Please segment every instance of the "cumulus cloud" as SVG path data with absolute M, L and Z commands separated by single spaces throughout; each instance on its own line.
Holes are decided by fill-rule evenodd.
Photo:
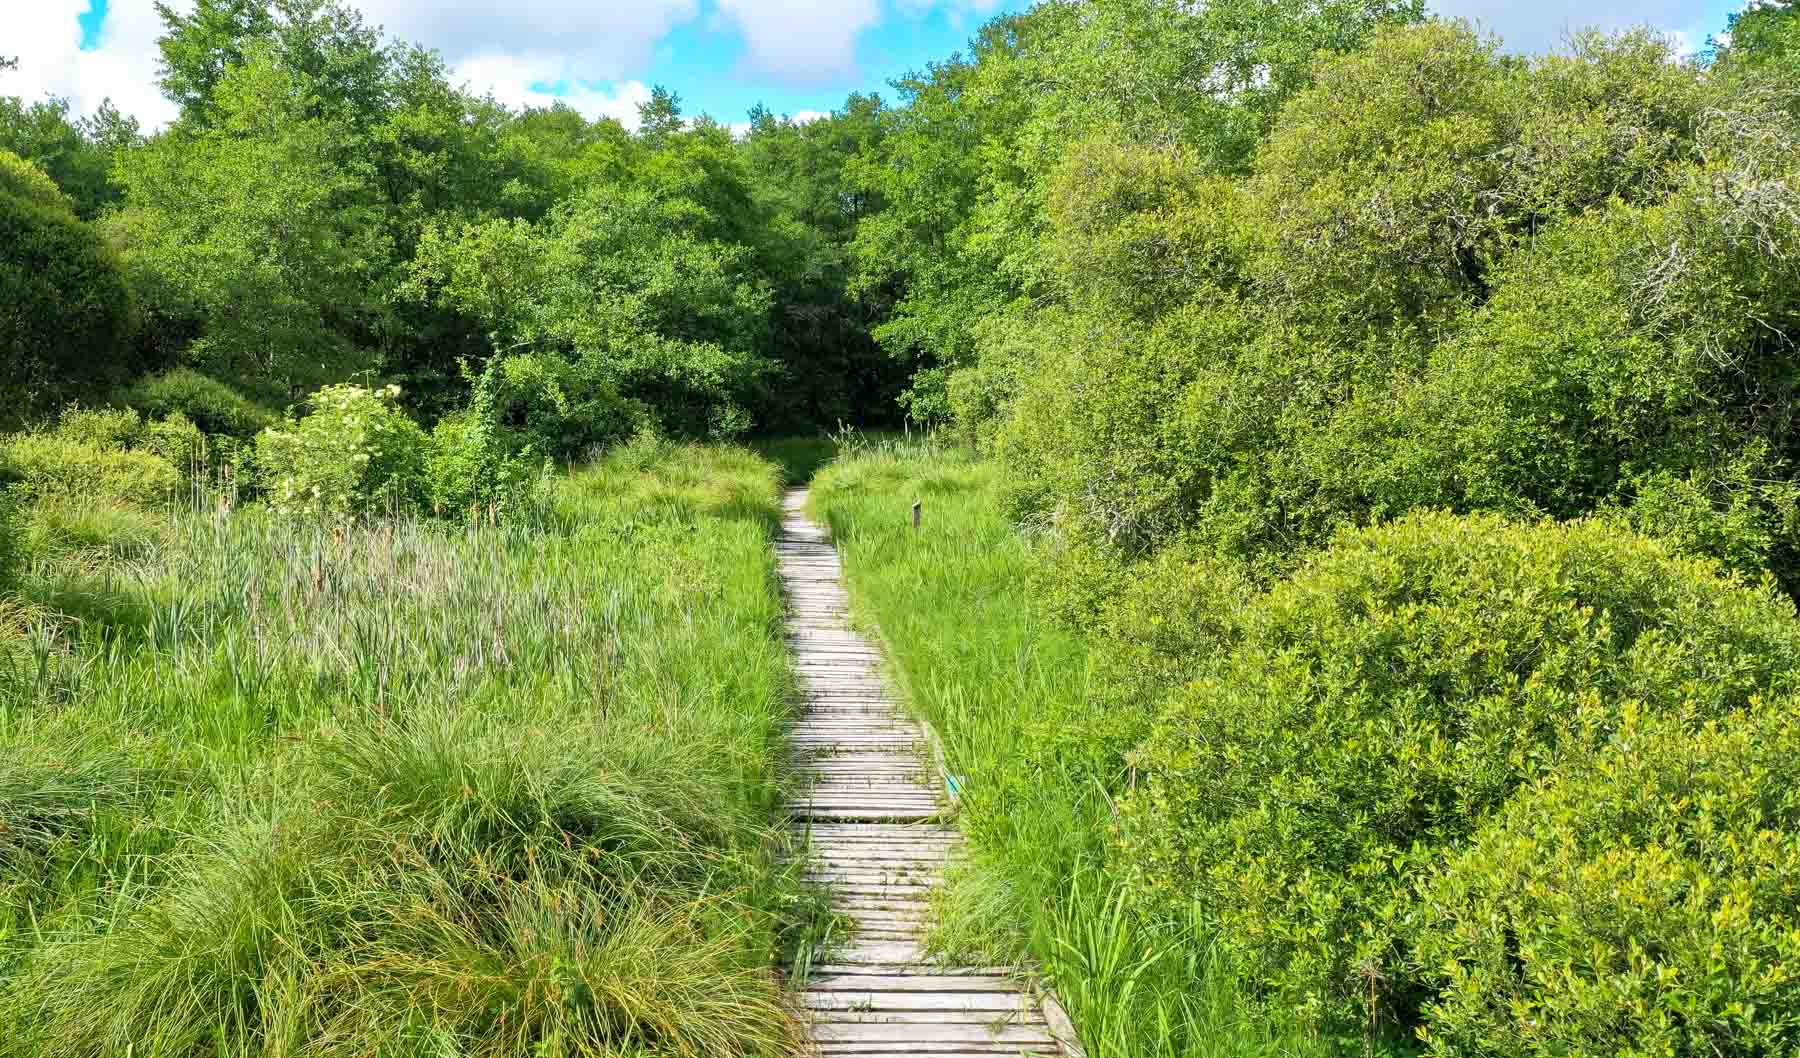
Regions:
M 717 0 L 720 17 L 740 30 L 746 43 L 746 64 L 750 71 L 798 81 L 853 72 L 857 37 L 880 21 L 882 13 L 878 0 Z
M 452 78 L 479 93 L 487 93 L 510 107 L 546 107 L 560 101 L 590 118 L 615 118 L 632 130 L 639 125 L 638 107 L 650 100 L 651 88 L 640 81 L 604 82 L 566 79 L 567 66 L 558 56 L 536 53 L 519 56 L 494 54 L 466 60 L 452 67 Z
M 647 63 L 657 42 L 677 26 L 699 16 L 698 0 L 473 0 L 352 0 L 369 21 L 382 25 L 389 35 L 435 48 L 454 66 L 507 56 L 550 75 L 547 79 L 579 78 L 588 82 L 620 80 Z
M 96 49 L 84 50 L 78 17 L 89 9 L 89 0 L 28 0 L 7 11 L 5 37 L 0 39 L 0 54 L 17 56 L 20 68 L 0 74 L 0 92 L 35 101 L 50 95 L 66 97 L 77 113 L 90 114 L 108 97 L 120 110 L 137 117 L 148 127 L 155 128 L 172 119 L 176 108 L 163 97 L 155 84 L 158 56 L 155 43 L 162 26 L 149 0 L 112 0 Z
M 1433 0 L 1432 9 L 1441 15 L 1467 18 L 1478 23 L 1482 29 L 1498 34 L 1509 52 L 1542 53 L 1560 49 L 1571 33 L 1588 28 L 1613 31 L 1646 24 L 1670 33 L 1692 51 L 1690 32 L 1706 15 L 1705 6 L 1697 0 L 1608 0 L 1602 3 L 1583 3 L 1576 0 L 1534 0 L 1522 4 L 1516 0 Z

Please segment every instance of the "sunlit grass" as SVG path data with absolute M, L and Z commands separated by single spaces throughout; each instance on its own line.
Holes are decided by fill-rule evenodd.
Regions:
M 959 817 L 973 852 L 935 908 L 931 945 L 963 961 L 1027 960 L 1039 966 L 1069 1009 L 1093 1058 L 1228 1058 L 1331 1053 L 1328 1046 L 1252 1017 L 1207 936 L 1192 923 L 1148 922 L 1126 904 L 1116 881 L 1129 866 L 1111 861 L 1108 837 L 1114 800 L 1131 781 L 1128 754 L 1145 720 L 1122 705 L 1132 697 L 1104 684 L 1114 676 L 1079 634 L 1046 621 L 1033 597 L 1033 572 L 1049 554 L 1002 516 L 997 468 L 955 448 L 885 440 L 845 452 L 816 479 L 810 501 L 842 549 L 855 614 L 870 630 L 878 628 L 908 701 L 937 731 L 963 790 Z M 920 525 L 913 529 L 912 504 L 920 505 Z
M 535 524 L 467 527 L 407 519 L 346 526 L 287 520 L 259 511 L 154 514 L 62 507 L 34 512 L 27 529 L 34 553 L 0 658 L 0 1055 L 784 1055 L 798 1045 L 774 964 L 813 930 L 819 903 L 782 863 L 772 812 L 781 800 L 780 747 L 793 696 L 770 540 L 779 512 L 776 468 L 747 450 L 638 443 L 560 481 Z

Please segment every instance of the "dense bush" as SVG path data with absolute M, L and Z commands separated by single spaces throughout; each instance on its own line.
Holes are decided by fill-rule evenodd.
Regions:
M 470 413 L 491 424 L 508 449 L 518 454 L 526 451 L 564 463 L 591 455 L 594 450 L 620 442 L 654 419 L 654 412 L 646 404 L 623 397 L 608 370 L 590 360 L 570 360 L 555 354 L 519 354 L 496 358 L 476 381 L 470 400 Z
M 1800 376 L 1793 353 L 1800 330 L 1800 128 L 1779 92 L 1723 90 L 1649 34 L 1577 38 L 1570 55 L 1527 61 L 1505 57 L 1463 25 L 1434 24 L 1380 33 L 1365 50 L 1320 59 L 1316 83 L 1283 108 L 1247 179 L 1224 182 L 1179 146 L 1098 141 L 1075 145 L 1052 181 L 1045 218 L 1047 306 L 997 308 L 974 327 L 982 358 L 950 381 L 960 415 L 981 422 L 1012 472 L 1015 513 L 1132 557 L 1184 538 L 1248 561 L 1267 578 L 1344 526 L 1367 525 L 1423 507 L 1565 518 L 1621 510 L 1639 527 L 1753 574 L 1767 568 L 1800 593 L 1800 491 L 1791 482 L 1800 440 Z
M 190 369 L 178 368 L 166 372 L 141 378 L 116 396 L 118 402 L 140 410 L 147 416 L 159 418 L 180 413 L 206 434 L 248 438 L 279 421 L 278 416 L 254 402 L 227 384 Z
M 531 503 L 537 486 L 542 483 L 543 462 L 528 448 L 519 451 L 491 422 L 474 411 L 464 411 L 442 418 L 432 431 L 426 469 L 430 504 L 435 511 L 452 514 L 481 509 L 505 510 L 511 514 Z
M 281 511 L 339 515 L 359 515 L 415 509 L 426 496 L 425 473 L 429 442 L 427 434 L 398 407 L 398 387 L 374 390 L 349 384 L 323 387 L 309 399 L 307 415 L 277 427 L 270 427 L 257 436 L 255 459 L 271 504 Z
M 0 151 L 0 426 L 48 411 L 64 400 L 96 391 L 114 381 L 124 366 L 122 344 L 130 328 L 130 303 L 118 261 L 94 230 L 76 217 L 69 204 L 42 173 L 9 153 Z
M 1793 700 L 1780 698 L 1706 724 L 1699 729 L 1635 703 L 1624 703 L 1604 749 L 1591 760 L 1579 760 L 1523 790 L 1423 891 L 1413 936 L 1419 964 L 1441 994 L 1427 1006 L 1429 1048 L 1438 1055 L 1484 1054 L 1502 1058 L 1639 1058 L 1683 1054 L 1748 1057 L 1795 1052 L 1800 1040 L 1800 734 Z
M 1753 700 L 1800 688 L 1800 625 L 1785 598 L 1721 577 L 1715 566 L 1601 521 L 1528 526 L 1431 512 L 1349 535 L 1231 617 L 1232 648 L 1207 660 L 1195 680 L 1169 700 L 1138 762 L 1150 779 L 1126 803 L 1123 851 L 1140 889 L 1155 905 L 1179 909 L 1198 901 L 1250 983 L 1319 1024 L 1347 1027 L 1414 1022 L 1433 985 L 1407 938 L 1423 908 L 1414 890 L 1527 783 L 1579 761 L 1618 729 L 1631 706 L 1692 730 Z
M 184 480 L 181 471 L 167 459 L 152 452 L 72 438 L 59 432 L 40 431 L 17 435 L 2 442 L 3 456 L 18 480 L 17 489 L 29 499 L 61 498 L 91 502 L 115 502 L 136 505 L 157 505 L 176 497 Z

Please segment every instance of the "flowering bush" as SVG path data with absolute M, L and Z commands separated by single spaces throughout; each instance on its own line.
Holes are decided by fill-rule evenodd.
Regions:
M 400 391 L 396 385 L 374 390 L 351 384 L 322 387 L 311 399 L 309 415 L 263 431 L 257 436 L 255 458 L 271 504 L 281 511 L 335 514 L 362 514 L 418 508 L 424 497 L 428 437 L 398 406 Z

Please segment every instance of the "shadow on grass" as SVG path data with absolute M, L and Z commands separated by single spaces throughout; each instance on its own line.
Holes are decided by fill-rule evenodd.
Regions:
M 813 437 L 768 438 L 749 442 L 748 447 L 779 467 L 782 472 L 784 484 L 788 486 L 799 486 L 808 484 L 814 475 L 836 457 L 838 449 L 835 441 L 827 436 L 821 435 Z

